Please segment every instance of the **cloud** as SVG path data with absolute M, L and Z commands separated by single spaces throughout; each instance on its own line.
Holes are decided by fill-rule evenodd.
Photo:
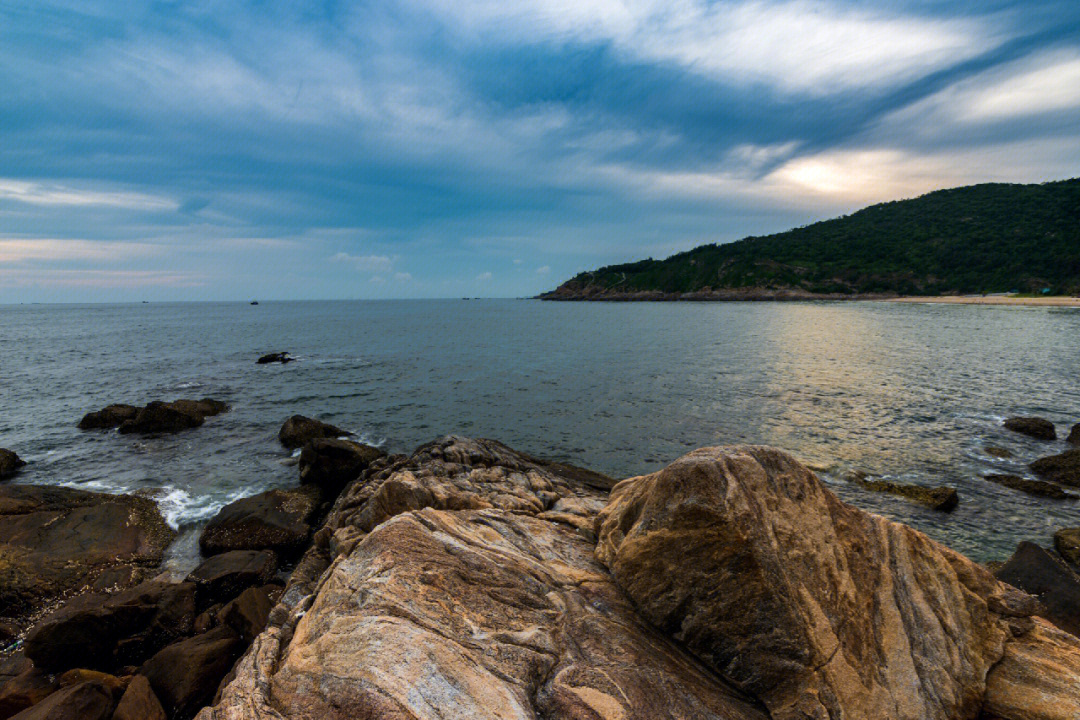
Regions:
M 640 0 L 632 3 L 613 0 L 532 0 L 512 3 L 488 0 L 463 5 L 445 0 L 420 2 L 477 39 L 489 42 L 610 43 L 623 54 L 642 62 L 674 63 L 696 73 L 735 84 L 767 83 L 787 92 L 825 94 L 839 91 L 899 85 L 949 65 L 973 58 L 1000 44 L 1002 32 L 975 18 L 943 19 L 915 14 L 843 5 L 819 0 L 716 2 L 701 0 Z
M 351 265 L 359 272 L 389 273 L 393 267 L 393 259 L 384 255 L 353 255 L 343 252 L 339 252 L 330 259 L 335 262 L 345 263 Z
M 0 268 L 0 280 L 16 287 L 32 286 L 50 288 L 83 288 L 106 289 L 125 288 L 129 289 L 166 287 L 183 288 L 197 287 L 205 284 L 205 278 L 199 274 L 180 272 L 169 270 L 116 270 L 94 269 L 52 269 L 46 270 L 18 268 L 14 269 Z
M 549 273 L 551 269 L 549 265 L 545 265 L 537 268 L 536 273 L 539 275 L 545 275 Z
M 482 272 L 476 276 L 476 280 L 481 281 L 488 281 L 493 278 L 493 274 L 490 272 Z
M 132 210 L 155 211 L 167 211 L 179 209 L 179 204 L 172 199 L 143 193 L 120 191 L 106 191 L 72 187 L 54 182 L 42 181 L 30 181 L 0 178 L 0 200 L 8 200 L 26 204 L 48 206 L 105 206 Z
M 399 272 L 394 274 L 394 280 L 400 283 L 408 282 L 412 280 L 413 278 L 411 274 L 407 272 Z
M 164 250 L 161 246 L 147 243 L 116 241 L 104 241 L 77 239 L 18 238 L 0 238 L 0 263 L 16 263 L 28 261 L 48 261 L 52 262 L 75 261 L 103 261 L 114 262 L 135 257 L 144 257 L 158 254 Z

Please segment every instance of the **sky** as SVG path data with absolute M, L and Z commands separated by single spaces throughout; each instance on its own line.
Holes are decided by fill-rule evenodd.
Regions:
M 353 298 L 520 297 L 550 289 L 581 270 L 774 232 L 941 188 L 984 182 L 1039 182 L 1080 176 L 1080 2 L 1063 1 L 615 0 L 402 0 L 398 2 L 15 2 L 0 0 L 0 303 Z

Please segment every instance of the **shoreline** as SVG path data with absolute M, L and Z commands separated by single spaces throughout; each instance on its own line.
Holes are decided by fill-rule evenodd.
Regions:
M 1059 296 L 1037 297 L 992 296 L 977 296 L 907 296 L 883 299 L 887 302 L 974 305 L 1056 307 L 1080 307 L 1080 297 Z
M 546 293 L 533 298 L 544 301 L 567 302 L 735 302 L 862 301 L 906 303 L 1008 306 L 1053 307 L 1080 307 L 1080 296 L 1019 297 L 1008 295 L 967 295 L 901 296 L 893 294 L 860 293 L 856 294 L 826 293 L 812 293 L 795 290 L 770 290 L 753 288 L 744 290 L 706 290 L 683 293 L 670 293 L 658 291 L 615 292 L 603 291 L 571 293 Z

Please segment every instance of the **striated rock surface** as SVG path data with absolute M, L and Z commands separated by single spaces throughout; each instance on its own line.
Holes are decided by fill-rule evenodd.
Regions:
M 1076 720 L 1080 715 L 1080 639 L 1036 618 L 1033 630 L 1021 637 L 1008 643 L 1003 658 L 991 671 L 987 680 L 987 692 L 984 709 L 987 717 L 1005 718 L 1009 720 Z
M 1002 657 L 1015 623 L 1035 610 L 1031 598 L 997 582 L 985 569 L 911 529 L 843 504 L 791 456 L 770 447 L 705 448 L 688 454 L 660 472 L 620 482 L 600 517 L 598 554 L 647 619 L 682 642 L 710 666 L 765 703 L 774 718 L 952 720 L 978 717 L 985 693 L 985 675 Z
M 164 549 L 175 535 L 160 514 L 154 502 L 145 498 L 94 493 L 66 488 L 9 484 L 0 486 L 0 616 L 14 616 L 40 609 L 44 603 L 64 593 L 80 589 L 96 581 L 121 585 L 134 583 L 141 569 L 148 570 L 159 565 Z
M 767 720 L 759 705 L 736 691 L 645 622 L 594 555 L 591 524 L 604 499 L 600 493 L 493 442 L 447 438 L 419 449 L 412 457 L 381 461 L 342 496 L 328 526 L 336 558 L 318 581 L 308 569 L 295 575 L 264 632 L 257 638 L 215 707 L 201 712 L 199 720 L 251 718 L 341 720 L 356 718 L 451 718 L 613 720 L 695 718 Z M 301 562 L 321 567 L 316 549 Z

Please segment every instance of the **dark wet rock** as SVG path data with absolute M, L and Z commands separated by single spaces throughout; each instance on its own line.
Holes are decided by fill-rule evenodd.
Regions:
M 314 419 L 299 415 L 294 415 L 287 419 L 279 431 L 278 438 L 282 445 L 290 449 L 300 448 L 311 440 L 323 438 L 337 438 L 353 434 L 347 431 L 330 424 Z
M 112 696 L 114 704 L 119 701 L 127 686 L 128 681 L 108 673 L 82 668 L 77 668 L 66 671 L 57 677 L 58 682 L 61 689 L 89 682 L 100 686 L 109 691 Z
M 132 679 L 117 706 L 111 720 L 167 720 L 164 710 L 145 676 L 137 675 Z
M 1069 563 L 1075 567 L 1080 567 L 1080 528 L 1063 528 L 1055 532 L 1054 537 L 1054 543 L 1056 551 Z
M 229 600 L 250 587 L 265 585 L 272 579 L 277 568 L 277 559 L 273 552 L 258 550 L 236 550 L 215 555 L 206 560 L 188 576 L 187 580 L 193 582 L 197 585 L 200 604 L 208 605 L 214 602 Z
M 257 364 L 266 364 L 279 363 L 284 364 L 292 361 L 295 359 L 290 356 L 288 352 L 276 352 L 263 355 L 257 360 Z
M 0 671 L 0 720 L 4 720 L 40 702 L 57 690 L 59 685 L 55 678 L 43 671 L 34 667 L 32 662 L 20 653 L 5 660 Z
M 984 447 L 984 452 L 990 456 L 1003 459 L 1007 459 L 1013 457 L 1013 453 L 1006 448 L 992 445 L 988 445 Z
M 1052 440 L 1056 439 L 1056 431 L 1053 423 L 1045 419 L 1037 417 L 1012 417 L 1005 420 L 1003 424 L 1006 429 L 1033 437 L 1038 439 L 1047 440 Z
M 203 634 L 182 640 L 164 648 L 142 666 L 140 673 L 145 676 L 169 717 L 184 719 L 189 718 L 212 699 L 220 681 L 229 671 L 243 647 L 241 639 L 231 628 L 219 626 Z
M 56 691 L 38 703 L 14 716 L 14 720 L 109 720 L 113 714 L 114 700 L 111 690 L 98 682 L 89 681 Z
M 27 636 L 24 647 L 26 655 L 39 667 L 53 671 L 76 667 L 111 670 L 118 666 L 140 662 L 165 645 L 192 631 L 196 608 L 194 584 L 148 581 L 134 588 L 114 595 L 90 594 L 76 597 L 58 610 L 39 621 Z
M 383 451 L 375 447 L 347 440 L 333 439 L 318 439 L 308 442 L 303 448 L 299 462 L 300 479 L 302 483 L 315 485 L 323 490 L 325 496 L 329 498 L 335 497 L 345 485 L 354 480 L 374 461 L 386 455 Z
M 864 473 L 856 472 L 845 475 L 843 479 L 867 490 L 895 495 L 927 506 L 933 509 L 946 512 L 952 511 L 957 506 L 959 501 L 957 492 L 954 488 L 942 486 L 938 487 L 927 487 L 877 479 L 868 479 Z
M 1066 566 L 1064 562 L 1032 542 L 1020 542 L 1013 556 L 994 574 L 997 578 L 1035 596 L 1045 607 L 1039 614 L 1061 629 L 1074 635 L 1080 635 L 1080 577 Z
M 119 433 L 139 433 L 144 434 L 173 433 L 197 427 L 203 424 L 204 416 L 181 409 L 173 404 L 160 401 L 153 401 L 138 411 L 137 415 L 131 420 L 125 421 L 119 428 Z
M 78 428 L 83 430 L 116 428 L 126 421 L 134 419 L 140 410 L 135 406 L 123 404 L 112 404 L 99 411 L 87 413 L 78 424 Z
M 219 622 L 233 629 L 245 643 L 250 643 L 265 627 L 273 606 L 270 596 L 266 588 L 248 588 L 234 599 L 222 607 L 217 616 Z
M 229 411 L 229 405 L 225 402 L 209 398 L 204 398 L 200 400 L 181 399 L 171 402 L 172 407 L 180 411 L 205 418 L 217 415 Z
M 1027 479 L 1019 476 L 1008 474 L 992 474 L 982 476 L 987 480 L 1028 494 L 1060 500 L 1071 500 L 1080 499 L 1078 495 L 1066 491 L 1059 486 L 1049 482 Z
M 1070 443 L 1068 444 L 1080 445 L 1080 423 L 1078 423 L 1073 425 L 1067 438 L 1066 442 Z
M 4 650 L 6 647 L 16 640 L 21 631 L 20 626 L 14 621 L 0 618 L 0 651 Z
M 131 583 L 160 563 L 163 551 L 176 535 L 166 524 L 154 502 L 148 498 L 93 493 L 60 487 L 0 484 L 0 616 L 15 617 L 40 609 L 44 603 L 62 594 L 81 589 L 108 574 L 118 584 L 126 577 Z
M 200 537 L 200 549 L 205 556 L 236 550 L 273 550 L 283 557 L 294 555 L 303 550 L 311 534 L 311 522 L 318 506 L 319 491 L 313 485 L 293 490 L 272 490 L 233 502 L 223 508 L 208 524 Z
M 14 475 L 18 470 L 27 464 L 13 451 L 2 448 L 0 448 L 0 479 L 4 479 Z
M 1033 462 L 1029 466 L 1034 473 L 1044 479 L 1080 488 L 1080 448 L 1068 450 L 1061 454 L 1039 459 Z

